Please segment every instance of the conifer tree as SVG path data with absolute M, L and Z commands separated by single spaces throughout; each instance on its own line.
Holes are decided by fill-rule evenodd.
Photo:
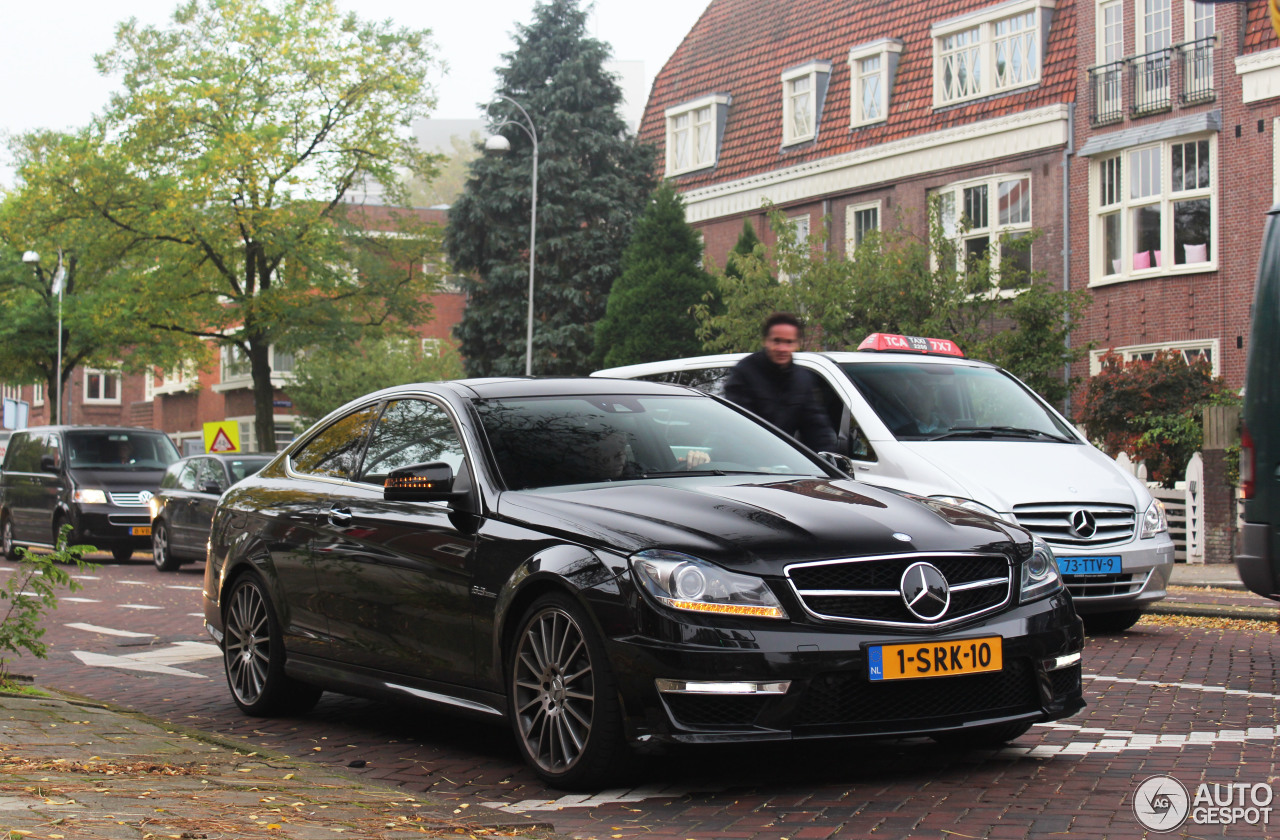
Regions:
M 508 65 L 498 68 L 499 94 L 520 103 L 535 125 L 539 156 L 534 303 L 535 312 L 533 370 L 536 375 L 578 374 L 590 372 L 595 324 L 601 317 L 633 225 L 653 187 L 654 152 L 629 136 L 617 109 L 623 94 L 604 66 L 610 48 L 585 34 L 586 15 L 575 0 L 551 0 L 536 5 L 532 24 L 517 26 L 515 51 L 504 56 Z M 528 288 L 532 141 L 519 126 L 523 115 L 498 95 L 489 111 L 493 129 L 507 138 L 512 148 L 506 156 L 477 158 L 463 193 L 451 209 L 446 244 L 453 266 L 463 273 L 469 304 L 455 333 L 470 375 L 510 375 L 524 372 Z
M 701 352 L 701 344 L 696 335 L 697 322 L 689 311 L 716 287 L 713 278 L 700 266 L 703 250 L 700 235 L 686 222 L 683 201 L 670 182 L 661 183 L 639 221 L 621 261 L 622 273 L 611 289 L 605 317 L 596 325 L 596 358 L 600 366 L 613 366 L 693 355 Z

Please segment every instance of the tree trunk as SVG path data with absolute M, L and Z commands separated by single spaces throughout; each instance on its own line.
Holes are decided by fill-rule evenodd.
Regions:
M 269 344 L 259 339 L 249 338 L 249 356 L 253 387 L 255 420 L 254 424 L 258 452 L 276 452 L 274 424 L 274 388 L 271 381 L 271 370 L 269 356 Z

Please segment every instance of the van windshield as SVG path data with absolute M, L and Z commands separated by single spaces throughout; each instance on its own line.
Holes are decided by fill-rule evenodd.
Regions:
M 64 436 L 66 444 L 68 464 L 71 468 L 113 470 L 162 470 L 179 458 L 176 448 L 167 436 L 159 432 L 113 431 L 86 431 L 67 432 Z
M 1019 440 L 1079 443 L 1072 431 L 1040 403 L 1027 388 L 1005 372 L 992 368 L 899 361 L 848 363 L 839 366 L 895 437 L 901 440 Z

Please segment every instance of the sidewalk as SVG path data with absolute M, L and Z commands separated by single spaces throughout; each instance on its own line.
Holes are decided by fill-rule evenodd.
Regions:
M 135 713 L 69 698 L 39 698 L 0 692 L 0 838 L 38 840 L 136 840 L 159 838 L 331 840 L 335 838 L 450 837 L 513 837 L 546 840 L 556 837 L 548 824 L 517 816 L 364 783 L 354 775 L 282 755 L 255 753 L 212 735 L 167 724 Z
M 1280 605 L 1247 590 L 1241 582 L 1234 564 L 1195 564 L 1177 563 L 1174 567 L 1166 599 L 1146 608 L 1147 613 L 1157 614 L 1270 621 L 1280 620 Z

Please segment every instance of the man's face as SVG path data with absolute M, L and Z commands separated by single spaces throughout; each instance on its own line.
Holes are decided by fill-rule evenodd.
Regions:
M 779 366 L 785 366 L 791 363 L 793 354 L 797 348 L 799 339 L 799 331 L 795 326 L 787 324 L 774 324 L 765 337 L 764 344 L 766 352 L 770 361 Z

